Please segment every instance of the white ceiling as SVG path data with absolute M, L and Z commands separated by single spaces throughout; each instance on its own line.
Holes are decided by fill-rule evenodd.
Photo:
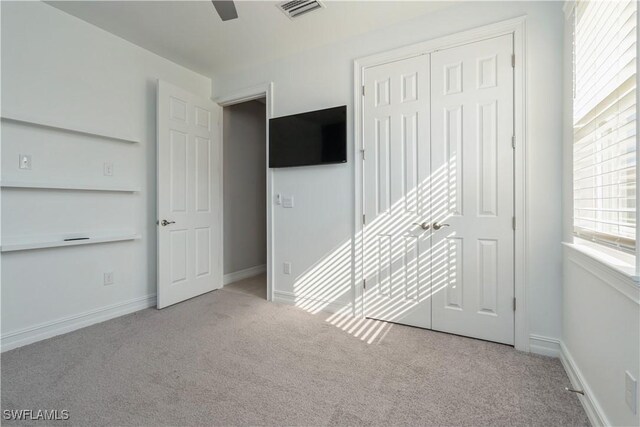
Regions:
M 325 1 L 326 8 L 291 20 L 278 9 L 275 1 L 236 1 L 239 19 L 222 22 L 210 1 L 90 1 L 47 1 L 53 6 L 144 48 L 202 74 L 211 76 L 219 72 L 253 66 L 308 49 L 335 42 L 360 34 L 391 25 L 450 6 L 451 2 L 408 1 Z

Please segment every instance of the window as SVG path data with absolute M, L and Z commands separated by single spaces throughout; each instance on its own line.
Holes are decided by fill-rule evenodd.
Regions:
M 574 99 L 573 120 L 574 130 L 573 153 L 574 232 L 579 237 L 629 251 L 636 251 L 636 116 L 637 93 L 636 88 L 636 73 L 637 5 L 635 0 L 625 1 L 577 1 L 574 13 Z

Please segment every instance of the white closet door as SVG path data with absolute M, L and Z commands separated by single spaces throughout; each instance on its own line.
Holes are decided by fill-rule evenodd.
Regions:
M 514 343 L 514 234 L 512 220 L 514 210 L 513 100 L 512 35 L 499 37 L 433 53 L 431 58 L 432 114 L 431 170 L 434 176 L 431 187 L 432 221 L 444 225 L 438 230 L 432 229 L 432 283 L 433 289 L 432 312 L 432 329 L 509 344 Z
M 207 98 L 199 97 L 167 83 L 159 80 L 157 98 L 157 130 L 158 152 L 157 161 L 158 183 L 157 193 L 158 227 L 158 308 L 162 308 L 218 288 L 222 286 L 222 209 L 221 144 L 218 128 L 220 107 Z
M 369 68 L 364 72 L 365 89 L 363 122 L 365 155 L 364 168 L 364 211 L 366 219 L 363 236 L 363 256 L 366 287 L 364 297 L 365 316 L 373 318 L 427 328 L 431 326 L 429 275 L 429 232 L 417 224 L 429 222 L 429 188 L 431 174 L 429 152 L 429 56 L 422 56 Z

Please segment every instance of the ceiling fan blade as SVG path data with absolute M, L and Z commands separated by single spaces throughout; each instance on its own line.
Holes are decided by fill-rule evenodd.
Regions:
M 234 2 L 231 0 L 211 0 L 214 6 L 222 21 L 226 21 L 238 18 L 238 16 Z

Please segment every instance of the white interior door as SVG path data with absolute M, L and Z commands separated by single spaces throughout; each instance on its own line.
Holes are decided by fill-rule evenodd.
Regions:
M 512 143 L 513 127 L 513 100 L 512 37 L 507 35 L 417 57 L 368 68 L 364 74 L 365 94 L 363 102 L 364 170 L 363 204 L 366 221 L 363 229 L 364 303 L 365 316 L 395 322 L 510 344 L 514 343 L 514 233 L 512 228 L 514 167 Z
M 432 221 L 446 226 L 432 232 L 432 287 L 432 327 L 437 330 L 509 344 L 514 343 L 514 234 L 512 222 L 514 207 L 513 94 L 512 35 L 498 37 L 436 52 L 431 55 L 432 117 L 431 166 L 435 177 L 432 181 Z
M 221 143 L 218 130 L 220 107 L 207 98 L 199 97 L 160 80 L 157 95 L 157 156 L 158 268 L 157 307 L 162 308 L 218 288 L 222 286 L 222 209 Z
M 430 217 L 429 190 L 430 168 L 429 145 L 429 55 L 417 57 L 370 68 L 364 74 L 365 90 L 363 117 L 364 146 L 366 159 L 364 163 L 364 206 L 365 222 L 363 238 L 364 275 L 366 287 L 364 304 L 366 316 L 383 320 L 427 328 L 431 327 L 429 272 L 429 232 L 418 225 L 424 222 L 426 227 Z

